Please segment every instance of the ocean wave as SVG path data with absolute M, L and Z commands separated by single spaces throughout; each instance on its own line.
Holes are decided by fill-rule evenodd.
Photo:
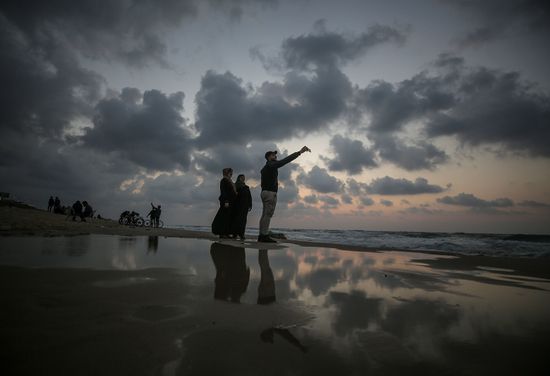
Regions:
M 339 230 L 331 229 L 305 229 L 273 228 L 273 232 L 284 233 L 288 239 L 293 240 L 312 241 L 357 246 L 385 250 L 401 250 L 431 252 L 444 252 L 455 254 L 518 257 L 550 257 L 550 235 L 514 234 L 447 233 L 398 231 Z M 210 231 L 209 226 L 176 226 L 182 228 L 198 231 Z M 246 233 L 250 237 L 258 236 L 258 228 L 249 228 Z

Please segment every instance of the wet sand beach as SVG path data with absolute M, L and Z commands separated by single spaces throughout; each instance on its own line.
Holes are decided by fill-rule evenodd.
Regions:
M 0 237 L 0 289 L 3 298 L 0 333 L 4 344 L 2 374 L 122 375 L 542 375 L 547 367 L 548 337 L 550 335 L 550 269 L 546 259 L 518 259 L 401 252 L 359 252 L 310 243 L 308 247 L 284 242 L 273 249 L 259 249 L 257 243 L 215 242 L 207 236 L 116 234 L 118 224 L 95 222 L 81 235 L 65 226 L 89 225 L 74 223 L 41 226 L 22 226 L 22 219 L 10 223 L 12 234 Z M 10 232 L 2 221 L 4 235 Z M 50 236 L 61 232 L 72 236 Z

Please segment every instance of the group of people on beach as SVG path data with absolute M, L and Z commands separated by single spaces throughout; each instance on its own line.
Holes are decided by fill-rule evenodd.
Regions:
M 90 204 L 86 201 L 82 201 L 78 200 L 74 202 L 72 206 L 62 206 L 61 201 L 58 196 L 55 196 L 55 200 L 51 195 L 48 201 L 48 205 L 47 210 L 56 214 L 62 214 L 67 215 L 67 219 L 71 217 L 74 222 L 78 216 L 82 222 L 86 222 L 86 218 L 92 218 L 94 214 L 94 211 Z M 97 218 L 101 218 L 99 214 Z
M 235 182 L 232 181 L 233 169 L 228 167 L 222 170 L 223 176 L 220 182 L 220 194 L 219 199 L 220 207 L 212 223 L 212 232 L 222 238 L 228 238 L 245 240 L 245 232 L 248 213 L 252 210 L 252 199 L 249 187 L 245 183 L 245 176 L 240 174 Z M 277 201 L 278 183 L 278 169 L 294 160 L 307 151 L 312 151 L 305 145 L 298 151 L 289 155 L 281 160 L 277 160 L 277 151 L 267 151 L 264 156 L 267 162 L 261 170 L 261 198 L 263 207 L 262 214 L 259 224 L 259 231 L 258 242 L 275 243 L 276 241 L 270 237 L 269 232 L 270 221 L 274 213 Z
M 48 212 L 52 212 L 58 214 L 65 214 L 65 207 L 62 207 L 61 204 L 59 197 L 55 196 L 55 200 L 52 195 L 51 197 L 50 195 L 48 202 L 48 206 L 47 208 Z
M 146 221 L 142 218 L 138 212 L 126 210 L 121 213 L 119 219 L 119 224 L 139 226 L 143 226 L 145 223 L 147 226 L 156 227 L 154 228 L 162 227 L 162 221 L 160 221 L 161 213 L 162 212 L 160 204 L 156 206 L 151 202 L 151 209 L 147 215 L 150 219 L 150 221 Z
M 222 172 L 223 176 L 220 182 L 220 197 L 219 195 L 220 207 L 212 224 L 212 232 L 222 238 L 239 238 L 245 241 L 245 232 L 248 214 L 252 209 L 252 198 L 249 187 L 246 183 L 246 177 L 242 174 L 238 176 L 235 182 L 232 181 L 233 172 L 232 168 L 224 168 Z
M 151 206 L 152 208 L 148 214 L 146 215 L 150 218 L 151 222 L 151 226 L 158 228 L 161 214 L 161 205 L 155 206 L 151 201 Z
M 81 202 L 78 200 L 74 202 L 71 209 L 71 213 L 68 216 L 72 215 L 72 220 L 76 222 L 76 217 L 80 218 L 81 222 L 86 222 L 86 218 L 92 218 L 94 213 L 94 211 L 87 201 L 83 201 Z

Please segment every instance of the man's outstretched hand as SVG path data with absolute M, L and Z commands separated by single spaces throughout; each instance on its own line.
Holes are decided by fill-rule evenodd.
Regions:
M 300 149 L 300 153 L 303 153 L 307 151 L 307 152 L 311 152 L 311 148 L 310 150 L 307 146 L 303 146 L 301 150 Z

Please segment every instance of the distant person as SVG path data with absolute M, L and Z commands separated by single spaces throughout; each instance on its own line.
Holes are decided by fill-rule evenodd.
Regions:
M 83 213 L 82 211 L 81 221 L 86 222 L 86 219 L 84 218 L 92 218 L 93 216 L 93 208 L 89 205 L 87 201 L 83 201 L 82 203 L 83 207 Z
M 48 202 L 48 212 L 52 212 L 52 211 L 54 207 L 55 201 L 53 197 L 51 196 L 50 195 Z
M 77 216 L 81 218 L 82 221 L 82 211 L 83 207 L 80 201 L 78 199 L 72 206 L 72 213 L 73 217 L 72 220 L 75 221 Z
M 230 301 L 236 303 L 240 303 L 241 296 L 246 292 L 250 278 L 250 270 L 246 263 L 245 249 L 242 247 L 235 247 L 215 242 L 211 244 L 210 253 L 216 270 L 214 296 L 215 299 Z
M 151 220 L 151 225 L 154 227 L 158 228 L 159 226 L 160 217 L 161 213 L 161 205 L 159 205 L 156 207 L 155 207 L 152 202 L 151 205 L 152 209 L 151 210 L 148 214 Z
M 252 209 L 252 198 L 249 187 L 245 184 L 246 176 L 241 174 L 237 178 L 235 185 L 237 196 L 233 206 L 232 215 L 232 224 L 233 228 L 232 233 L 239 237 L 243 242 L 245 239 L 245 232 L 248 214 Z
M 126 223 L 128 220 L 130 212 L 127 209 L 120 214 L 119 220 L 119 224 L 128 224 Z
M 233 205 L 237 196 L 235 186 L 231 179 L 234 171 L 230 168 L 224 168 L 222 172 L 223 176 L 220 182 L 220 195 L 219 197 L 220 207 L 212 223 L 212 233 L 221 237 L 219 238 L 228 238 L 232 237 L 232 225 L 231 225 Z
M 278 169 L 292 161 L 302 154 L 307 151 L 312 151 L 305 145 L 301 150 L 290 155 L 279 161 L 277 159 L 277 151 L 269 151 L 265 153 L 266 164 L 261 171 L 261 198 L 263 206 L 262 214 L 259 225 L 259 231 L 258 242 L 276 243 L 276 241 L 269 236 L 269 231 L 270 221 L 274 213 L 277 201 L 278 181 Z
M 139 213 L 132 210 L 128 215 L 128 218 L 127 216 L 128 222 L 125 224 L 128 224 L 134 226 L 136 225 L 139 218 L 140 218 L 140 214 Z
M 61 205 L 60 199 L 56 196 L 54 202 L 54 213 L 61 214 L 65 214 Z

